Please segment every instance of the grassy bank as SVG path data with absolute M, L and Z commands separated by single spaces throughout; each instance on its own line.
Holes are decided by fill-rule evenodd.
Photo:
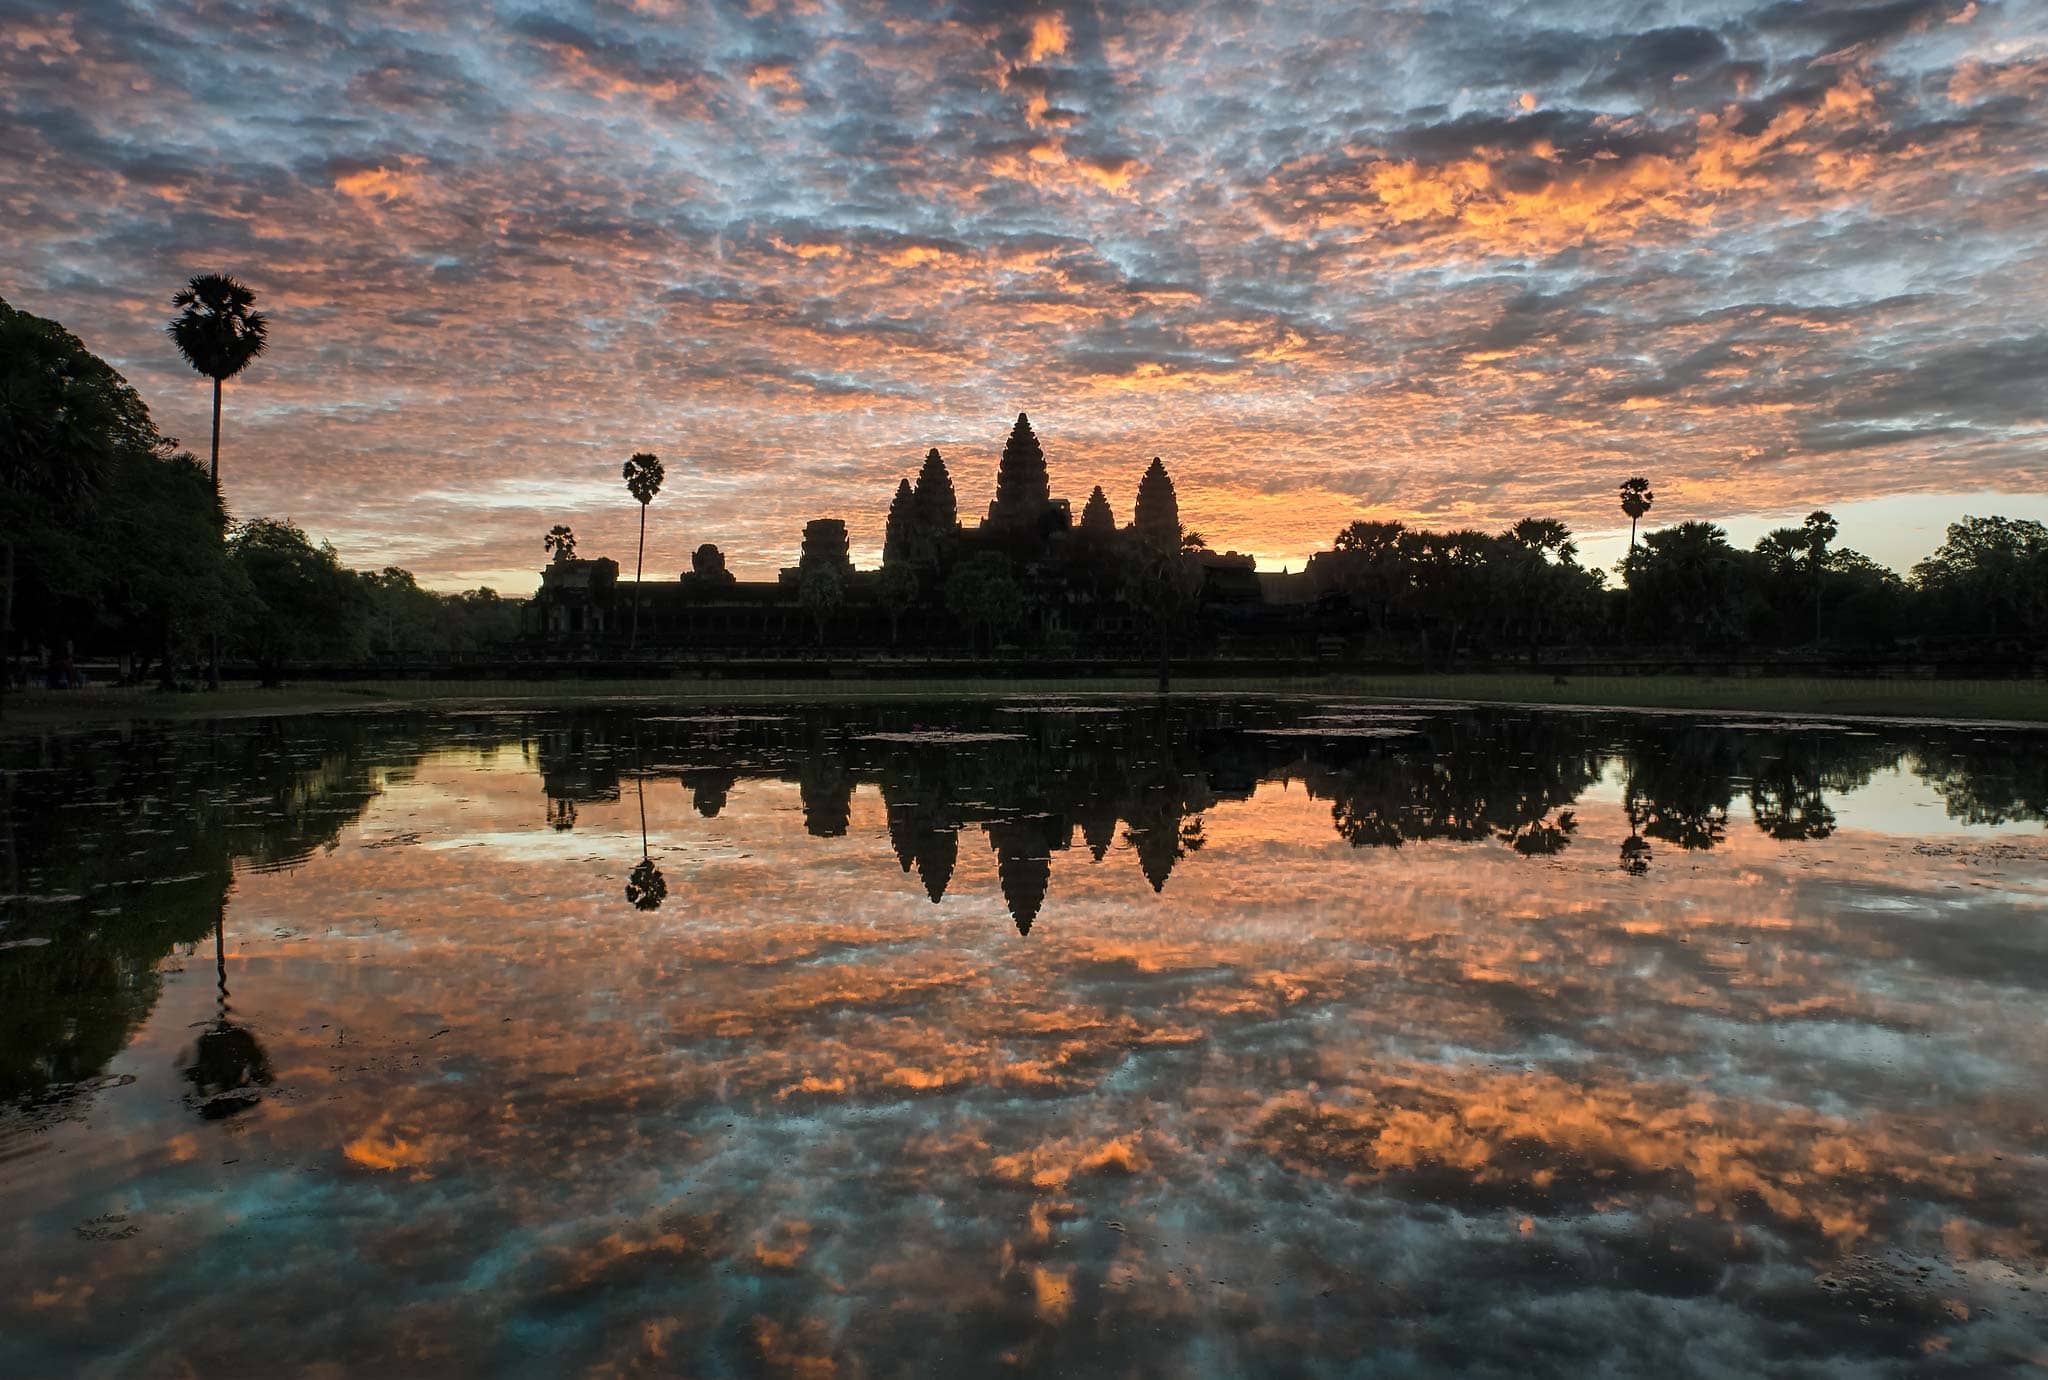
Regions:
M 1151 681 L 1135 678 L 1013 681 L 973 680 L 873 680 L 365 682 L 303 685 L 270 690 L 236 685 L 217 693 L 170 693 L 108 686 L 67 693 L 37 690 L 7 696 L 0 733 L 94 724 L 396 709 L 548 705 L 623 699 L 684 703 L 739 701 L 860 702 L 896 698 L 1002 698 L 1059 694 L 1151 694 Z M 2048 683 L 2033 681 L 1900 681 L 1813 679 L 1723 679 L 1688 677 L 1585 677 L 1560 682 L 1547 675 L 1478 674 L 1366 676 L 1343 674 L 1312 678 L 1220 678 L 1178 681 L 1175 693 L 1301 694 L 1636 708 L 2048 722 Z

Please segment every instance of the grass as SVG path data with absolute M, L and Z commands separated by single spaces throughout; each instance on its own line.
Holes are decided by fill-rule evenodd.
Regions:
M 382 681 L 295 685 L 271 690 L 236 684 L 216 693 L 164 693 L 139 688 L 99 687 L 69 692 L 35 690 L 6 696 L 0 733 L 135 721 L 183 720 L 395 709 L 567 704 L 618 699 L 679 702 L 788 701 L 854 703 L 890 699 L 984 699 L 1057 694 L 1151 694 L 1149 678 L 1062 680 L 674 680 L 429 682 Z M 1459 675 L 1350 675 L 1186 679 L 1176 683 L 1176 693 L 1297 694 L 1659 709 L 1684 709 L 2001 721 L 2048 722 L 2048 682 L 2033 680 L 1859 680 L 1815 678 L 1591 677 L 1474 673 Z

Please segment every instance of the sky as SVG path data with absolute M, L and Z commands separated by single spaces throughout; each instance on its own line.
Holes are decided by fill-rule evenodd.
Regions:
M 356 566 L 406 565 L 432 586 L 531 590 L 553 522 L 630 566 L 638 512 L 619 480 L 626 455 L 653 449 L 670 476 L 648 516 L 647 572 L 667 578 L 707 540 L 746 578 L 792 563 L 807 518 L 845 518 L 858 562 L 875 560 L 890 492 L 937 445 L 971 518 L 985 508 L 1009 423 L 1028 410 L 1045 446 L 1055 494 L 1079 503 L 1100 483 L 1123 522 L 1147 459 L 1167 460 L 1188 525 L 1271 568 L 1298 563 L 1358 516 L 1495 529 L 1530 513 L 1565 518 L 1604 563 L 1627 541 L 1614 486 L 1640 471 L 1658 494 L 1649 522 L 1720 519 L 1744 542 L 1817 506 L 1838 514 L 1844 543 L 1904 568 L 1965 512 L 2048 517 L 2048 4 L 1970 0 L 1294 4 L 682 3 L 0 3 L 0 298 L 63 322 L 137 384 L 165 430 L 204 451 L 210 394 L 162 337 L 172 291 L 194 272 L 230 271 L 255 287 L 273 345 L 229 390 L 221 473 L 236 516 L 289 516 Z

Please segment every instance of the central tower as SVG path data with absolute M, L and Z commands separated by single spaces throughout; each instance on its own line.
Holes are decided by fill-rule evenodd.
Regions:
M 998 472 L 995 497 L 988 510 L 987 526 L 1024 529 L 1038 526 L 1051 503 L 1047 470 L 1043 451 L 1026 414 L 1020 413 L 1002 453 Z

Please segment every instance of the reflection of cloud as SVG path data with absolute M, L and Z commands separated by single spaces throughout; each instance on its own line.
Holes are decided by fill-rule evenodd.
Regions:
M 673 777 L 647 781 L 650 835 L 695 861 L 660 913 L 618 905 L 619 841 L 638 839 L 635 793 L 583 803 L 572 848 L 552 843 L 534 761 L 434 752 L 370 800 L 359 827 L 288 874 L 239 874 L 228 909 L 241 1001 L 262 1015 L 282 1095 L 249 1110 L 234 1139 L 165 1144 L 145 1086 L 13 1161 L 0 1196 L 34 1278 L 0 1303 L 0 1361 L 101 1347 L 108 1318 L 151 1316 L 150 1352 L 288 1373 L 340 1358 L 352 1369 L 461 1368 L 516 1335 L 532 1364 L 563 1371 L 946 1373 L 995 1354 L 1028 1371 L 1197 1372 L 1206 1358 L 1275 1356 L 1336 1372 L 1390 1334 L 1412 1338 L 1419 1364 L 1451 1372 L 1647 1370 L 1881 1369 L 1940 1345 L 1956 1363 L 1995 1373 L 2032 1354 L 2031 1284 L 2048 1257 L 2031 1208 L 2048 1190 L 2036 1105 L 2048 1058 L 2038 999 L 2048 971 L 2033 913 L 2048 885 L 2033 835 L 1979 833 L 1969 853 L 1921 847 L 1845 796 L 1829 837 L 1772 840 L 1738 807 L 1719 845 L 1631 878 L 1611 865 L 1626 827 L 1617 772 L 1577 798 L 1573 847 L 1531 860 L 1490 832 L 1353 849 L 1297 775 L 1204 805 L 1204 843 L 1157 896 L 1133 859 L 1051 847 L 1044 924 L 1016 944 L 991 849 L 965 848 L 943 907 L 901 874 L 880 794 L 849 764 L 842 833 L 808 833 L 798 780 L 746 780 L 711 820 Z M 211 996 L 207 973 L 187 973 L 123 1058 L 145 1077 L 170 1061 Z M 83 1240 L 71 1226 L 105 1211 L 110 1184 L 138 1199 L 135 1243 Z M 243 1283 L 230 1357 L 203 1302 L 230 1265 Z M 1769 751 L 1791 755 L 1802 731 L 1778 727 Z
M 204 435 L 206 394 L 161 342 L 162 299 L 180 275 L 227 261 L 255 282 L 279 323 L 274 350 L 235 390 L 241 458 L 226 477 L 237 512 L 288 512 L 365 566 L 399 554 L 433 580 L 531 584 L 535 531 L 573 515 L 587 550 L 625 549 L 633 509 L 607 500 L 619 450 L 646 443 L 688 459 L 651 515 L 649 569 L 674 570 L 708 536 L 756 575 L 785 563 L 805 517 L 835 511 L 872 553 L 893 479 L 932 443 L 956 458 L 964 498 L 986 489 L 1008 412 L 1035 410 L 1061 490 L 1129 498 L 1137 455 L 1168 448 L 1191 521 L 1232 546 L 1296 562 L 1362 507 L 1447 523 L 1493 524 L 1541 508 L 1588 528 L 1613 521 L 1600 467 L 1677 471 L 1659 514 L 1770 510 L 1912 490 L 2031 492 L 2041 310 L 2043 51 L 2028 7 L 1931 0 L 1882 5 L 1738 4 L 1707 22 L 1659 25 L 1613 5 L 1510 11 L 1474 0 L 1371 6 L 964 7 L 943 20 L 895 0 L 873 8 L 594 6 L 335 19 L 278 7 L 261 21 L 144 6 L 14 18 L 0 37 L 0 109 L 19 305 L 64 319 L 135 378 L 175 435 Z M 1519 319 L 1531 300 L 1553 304 L 1539 330 Z

